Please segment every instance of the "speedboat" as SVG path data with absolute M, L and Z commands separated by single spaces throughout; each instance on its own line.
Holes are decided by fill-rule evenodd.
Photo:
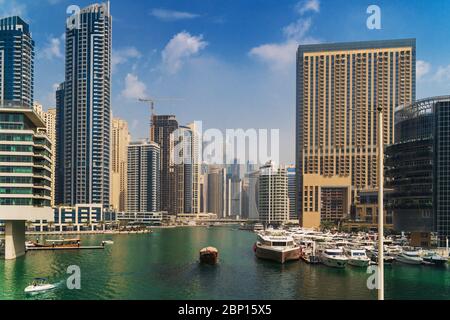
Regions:
M 258 239 L 254 247 L 255 254 L 257 258 L 263 259 L 272 260 L 283 264 L 288 261 L 295 260 L 299 260 L 301 252 L 300 246 L 295 243 L 293 238 L 285 233 L 272 230 L 274 231 L 268 231 L 258 234 Z
M 339 248 L 335 248 L 337 249 L 325 249 L 320 255 L 320 261 L 327 266 L 331 267 L 340 268 L 345 268 L 348 262 L 348 258 L 344 255 L 343 249 Z
M 427 253 L 426 251 L 422 257 L 424 263 L 427 264 L 439 266 L 441 266 L 445 265 L 448 261 L 449 260 L 433 251 L 428 251 Z
M 404 251 L 400 254 L 396 255 L 396 260 L 402 263 L 416 265 L 424 263 L 423 262 L 423 260 L 420 256 L 418 251 Z
M 114 243 L 114 241 L 110 240 L 104 240 L 103 242 L 102 240 L 102 245 L 113 245 Z
M 56 285 L 50 284 L 49 284 L 47 279 L 43 278 L 35 278 L 29 286 L 25 288 L 24 292 L 27 293 L 34 293 L 45 292 L 56 288 Z
M 347 249 L 346 248 L 345 253 L 348 259 L 348 264 L 353 266 L 360 267 L 366 267 L 370 264 L 370 260 L 367 256 L 365 250 L 361 249 Z

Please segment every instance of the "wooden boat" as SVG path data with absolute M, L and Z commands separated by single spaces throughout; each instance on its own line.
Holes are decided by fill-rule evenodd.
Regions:
M 46 240 L 44 244 L 42 244 L 38 242 L 32 242 L 29 244 L 27 244 L 27 247 L 42 248 L 75 248 L 80 247 L 82 241 L 78 238 L 75 239 L 71 239 L 51 240 Z
M 219 254 L 217 249 L 213 247 L 207 247 L 200 250 L 200 262 L 204 264 L 213 265 L 217 264 L 218 260 L 218 256 Z

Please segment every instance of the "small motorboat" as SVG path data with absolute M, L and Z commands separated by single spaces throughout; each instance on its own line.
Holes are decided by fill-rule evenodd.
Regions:
M 50 284 L 48 283 L 48 279 L 42 278 L 35 278 L 29 286 L 25 288 L 24 292 L 29 294 L 34 293 L 45 292 L 56 288 L 56 285 Z
M 213 265 L 217 264 L 218 260 L 219 253 L 217 249 L 213 247 L 207 247 L 200 250 L 200 262 L 203 264 Z
M 110 240 L 104 240 L 106 241 L 102 241 L 102 245 L 113 245 L 114 243 L 114 241 Z

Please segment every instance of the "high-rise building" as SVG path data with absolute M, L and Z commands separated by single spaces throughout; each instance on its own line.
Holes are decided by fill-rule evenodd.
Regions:
M 0 103 L 5 104 L 9 101 L 14 101 L 16 106 L 18 104 L 32 108 L 33 103 L 34 85 L 33 81 L 34 75 L 34 42 L 31 36 L 29 25 L 18 16 L 14 16 L 0 19 Z
M 396 113 L 395 136 L 395 143 L 386 148 L 386 161 L 385 165 L 386 179 L 386 186 L 392 189 L 388 196 L 387 207 L 393 211 L 394 230 L 401 231 L 419 233 L 437 232 L 442 245 L 445 245 L 445 239 L 450 236 L 450 96 L 444 96 L 424 99 L 400 107 Z
M 127 122 L 121 119 L 113 118 L 112 122 L 111 137 L 111 158 L 110 160 L 111 164 L 110 199 L 110 204 L 115 211 L 125 212 L 126 208 L 127 190 L 127 168 L 128 146 L 130 142 L 130 135 Z
M 261 168 L 259 179 L 258 202 L 259 220 L 268 225 L 274 224 L 277 225 L 283 224 L 289 220 L 289 205 L 286 168 L 277 167 L 272 163 Z
M 288 191 L 289 205 L 289 219 L 292 220 L 298 220 L 298 216 L 296 210 L 296 171 L 295 166 L 289 166 L 286 168 L 287 174 Z
M 208 213 L 216 214 L 220 218 L 224 218 L 228 216 L 226 198 L 226 189 L 227 185 L 226 178 L 226 169 L 219 166 L 214 166 L 210 165 L 208 173 L 208 189 L 207 202 L 208 204 L 207 209 Z
M 197 128 L 195 122 L 186 126 L 180 126 L 177 130 L 172 133 L 173 144 L 174 146 L 173 155 L 175 179 L 176 199 L 176 214 L 182 214 L 186 213 L 199 214 L 199 198 L 200 194 L 199 183 L 200 166 L 199 155 L 199 142 Z
M 258 204 L 259 182 L 259 177 L 260 173 L 258 169 L 257 171 L 247 172 L 244 178 L 243 191 L 245 201 L 243 201 L 243 217 L 252 220 L 259 220 Z
M 112 18 L 110 14 L 109 2 L 89 5 L 68 19 L 65 38 L 66 44 L 66 71 L 64 87 L 65 97 L 64 101 L 63 122 L 64 131 L 62 144 L 63 150 L 64 191 L 63 200 L 64 204 L 72 206 L 76 204 L 102 204 L 109 208 L 110 193 L 110 143 L 111 121 L 110 95 L 111 83 L 111 44 Z
M 54 206 L 55 204 L 55 179 L 56 157 L 56 109 L 52 108 L 45 112 L 41 104 L 34 102 L 34 109 L 40 117 L 44 120 L 45 128 L 39 130 L 47 135 L 51 143 L 51 164 L 52 162 L 51 171 L 52 188 L 51 197 L 51 205 Z
M 5 105 L 0 104 L 0 220 L 5 221 L 5 259 L 13 259 L 25 253 L 25 221 L 46 220 L 52 220 L 53 216 L 51 208 L 52 173 L 52 146 L 50 140 L 46 134 L 40 130 L 45 130 L 45 122 L 30 106 L 23 106 L 20 102 L 17 104 L 9 103 Z
M 151 140 L 156 143 L 161 147 L 161 180 L 160 184 L 161 188 L 161 211 L 165 211 L 171 214 L 177 214 L 176 205 L 176 196 L 175 175 L 173 163 L 173 155 L 174 149 L 173 140 L 171 136 L 174 131 L 178 129 L 178 122 L 175 116 L 171 115 L 154 115 L 152 118 Z
M 65 89 L 65 84 L 63 81 L 58 87 L 55 94 L 56 100 L 56 142 L 55 185 L 55 204 L 60 205 L 64 204 L 65 185 L 64 184 L 64 165 L 65 159 L 64 154 L 65 144 L 65 116 L 64 111 Z
M 160 212 L 160 146 L 153 142 L 141 141 L 130 143 L 128 147 L 128 159 L 127 178 L 128 182 L 127 191 L 127 213 L 133 214 L 138 213 L 143 213 Z
M 395 40 L 309 45 L 300 45 L 298 49 L 297 62 L 297 120 L 296 147 L 297 189 L 296 202 L 301 224 L 305 227 L 318 227 L 322 220 L 338 221 L 349 216 L 351 204 L 356 200 L 359 191 L 377 188 L 377 108 L 382 107 L 384 116 L 384 143 L 388 145 L 394 143 L 394 111 L 397 106 L 409 103 L 415 100 L 416 39 Z

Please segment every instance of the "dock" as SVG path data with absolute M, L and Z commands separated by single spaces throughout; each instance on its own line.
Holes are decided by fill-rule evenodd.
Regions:
M 54 251 L 79 250 L 98 250 L 105 249 L 105 246 L 81 246 L 79 247 L 32 247 L 26 248 L 26 251 Z

